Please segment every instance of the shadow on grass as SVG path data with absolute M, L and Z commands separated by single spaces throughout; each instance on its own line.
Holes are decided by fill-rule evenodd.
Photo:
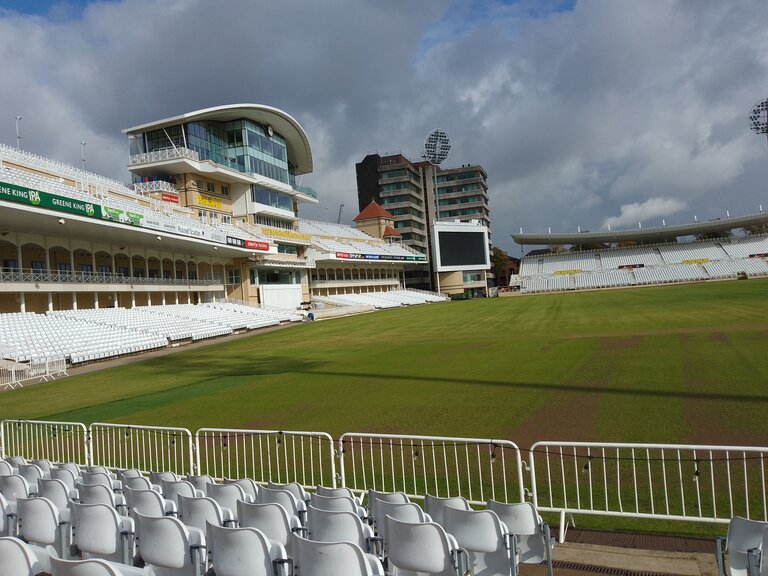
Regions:
M 746 395 L 689 391 L 652 390 L 635 388 L 573 384 L 534 383 L 443 377 L 419 376 L 361 373 L 353 372 L 335 372 L 311 370 L 303 372 L 312 375 L 361 378 L 376 380 L 401 380 L 456 384 L 480 385 L 535 390 L 544 390 L 562 392 L 575 392 L 609 394 L 631 396 L 682 399 L 689 399 L 768 403 L 768 395 Z
M 92 422 L 94 417 L 101 421 L 110 421 L 144 410 L 149 410 L 210 395 L 223 391 L 236 389 L 251 384 L 250 378 L 298 372 L 311 373 L 311 369 L 317 366 L 319 362 L 303 362 L 291 357 L 277 356 L 255 360 L 251 358 L 229 359 L 225 362 L 206 360 L 205 354 L 185 357 L 171 356 L 154 360 L 152 364 L 159 380 L 165 375 L 180 373 L 194 373 L 200 376 L 193 381 L 161 390 L 138 394 L 123 399 L 109 400 L 99 403 L 87 404 L 87 399 L 83 398 L 83 405 L 76 409 L 49 415 L 44 418 L 63 421 Z M 129 386 L 130 379 L 126 377 L 126 385 Z

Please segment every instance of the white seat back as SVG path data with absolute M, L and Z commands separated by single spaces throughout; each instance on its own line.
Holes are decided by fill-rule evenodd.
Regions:
M 332 511 L 319 509 L 309 505 L 308 510 L 307 526 L 308 532 L 308 539 L 321 542 L 333 542 L 346 541 L 355 543 L 367 552 L 371 552 L 371 540 L 373 536 L 370 526 L 364 525 L 359 517 L 355 513 L 347 511 Z
M 310 496 L 310 506 L 321 510 L 358 513 L 358 507 L 354 500 L 346 496 L 324 496 L 312 493 Z
M 235 515 L 235 519 L 238 519 L 237 514 L 237 501 L 248 501 L 243 489 L 237 484 L 206 484 L 206 495 L 214 500 L 223 508 L 230 510 Z
M 139 539 L 139 553 L 146 564 L 150 566 L 157 576 L 199 576 L 204 570 L 205 556 L 203 552 L 205 544 L 205 539 L 201 532 L 193 528 L 189 529 L 178 519 L 170 517 L 148 517 L 136 512 L 135 518 Z
M 726 542 L 726 548 L 728 553 L 731 576 L 748 576 L 748 558 L 750 549 L 761 549 L 768 525 L 766 522 L 751 520 L 737 516 L 732 518 L 729 524 Z
M 417 524 L 399 521 L 387 515 L 384 520 L 388 543 L 388 560 L 394 576 L 405 573 L 416 572 L 444 576 L 457 576 L 461 575 L 456 548 L 452 546 L 444 529 L 436 523 L 421 523 Z
M 547 542 L 543 530 L 542 522 L 533 504 L 527 502 L 523 503 L 509 504 L 491 500 L 487 504 L 487 509 L 494 511 L 512 534 L 516 535 L 520 562 L 538 564 L 551 558 L 551 551 L 554 546 L 554 540 Z
M 123 565 L 119 566 L 100 559 L 70 560 L 65 560 L 52 558 L 51 562 L 52 576 L 139 576 L 143 574 L 142 569 Z
M 5 476 L 0 476 L 0 491 L 10 503 L 12 503 L 21 498 L 28 498 L 30 494 L 29 491 L 29 486 L 26 480 L 21 475 L 15 474 Z
M 196 495 L 195 488 L 189 481 L 183 480 L 174 481 L 162 480 L 161 483 L 163 498 L 174 501 L 178 504 L 178 496 L 184 496 L 190 498 L 194 498 Z
M 126 564 L 131 563 L 134 555 L 134 538 L 135 534 L 134 523 L 131 518 L 120 516 L 114 508 L 105 504 L 91 504 L 73 503 L 72 508 L 76 539 L 76 543 L 85 558 L 91 558 L 95 557 Z
M 6 537 L 0 537 L 0 574 L 7 575 L 34 576 L 43 570 L 35 554 L 27 544 L 16 538 L 4 536 Z
M 493 511 L 487 510 L 474 511 L 455 508 L 449 506 L 444 509 L 443 526 L 447 532 L 455 538 L 459 546 L 467 551 L 468 555 L 469 566 L 475 576 L 516 576 L 516 548 L 514 544 L 514 537 L 508 534 L 507 528 Z
M 160 517 L 166 515 L 166 507 L 163 497 L 158 493 L 150 489 L 134 489 L 127 487 L 124 490 L 124 494 L 129 513 L 129 515 L 134 516 L 136 512 L 140 513 L 145 516 Z
M 468 511 L 470 507 L 466 499 L 460 496 L 443 498 L 432 496 L 428 494 L 425 495 L 424 506 L 425 512 L 431 517 L 433 521 L 444 526 L 443 521 L 443 510 L 448 506 Z
M 371 569 L 371 562 L 360 547 L 350 542 L 335 542 L 331 543 L 309 541 L 295 534 L 292 537 L 292 544 L 294 567 L 300 576 L 337 576 L 341 574 L 348 576 L 371 576 L 375 574 L 384 574 L 379 564 L 375 571 Z M 373 559 L 374 565 L 379 561 Z
M 258 501 L 259 488 L 253 479 L 247 478 L 241 479 L 225 479 L 223 483 L 230 484 L 236 484 L 242 488 L 244 493 L 251 498 L 252 503 Z
M 179 519 L 187 526 L 193 526 L 205 532 L 208 523 L 218 526 L 224 526 L 224 515 L 221 508 L 217 502 L 211 498 L 207 497 L 189 497 L 181 495 L 178 497 L 179 513 Z
M 301 526 L 297 516 L 291 516 L 283 506 L 273 503 L 256 504 L 239 501 L 237 505 L 237 511 L 240 527 L 251 527 L 256 528 L 263 532 L 270 540 L 281 543 L 291 556 L 291 534 Z
M 207 539 L 213 562 L 213 566 L 216 576 L 241 576 L 245 574 L 256 576 L 272 576 L 277 573 L 273 561 L 286 558 L 284 547 L 279 545 L 272 546 L 266 536 L 256 528 L 229 528 L 208 524 L 206 529 Z

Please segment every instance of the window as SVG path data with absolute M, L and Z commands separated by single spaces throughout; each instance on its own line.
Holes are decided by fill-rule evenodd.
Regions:
M 216 192 L 215 185 L 214 183 L 209 181 L 210 182 L 206 182 L 206 188 L 209 193 L 214 193 Z
M 227 185 L 221 185 L 221 194 L 227 196 L 229 196 L 229 186 Z

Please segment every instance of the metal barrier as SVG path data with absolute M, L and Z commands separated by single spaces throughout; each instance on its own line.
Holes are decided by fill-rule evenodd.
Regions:
M 72 462 L 84 465 L 90 463 L 89 454 L 88 433 L 85 425 L 80 423 L 51 421 L 3 420 L 0 424 L 0 454 L 3 458 L 13 456 L 22 456 L 28 459 L 46 459 L 52 462 Z
M 37 379 L 41 381 L 55 380 L 59 376 L 67 376 L 66 365 L 66 360 L 63 356 L 59 358 L 32 360 L 28 363 L 21 363 L 5 368 L 0 368 L 0 390 L 11 390 L 22 386 L 25 381 Z
M 194 445 L 192 434 L 189 430 L 182 428 L 128 425 L 119 424 L 93 423 L 89 429 L 92 445 L 92 455 L 91 464 L 123 469 L 136 468 L 143 472 L 156 471 L 169 471 L 182 475 L 195 473 Z
M 216 478 L 228 478 L 247 477 L 261 483 L 271 482 L 278 483 L 297 482 L 308 488 L 317 485 L 336 487 L 336 474 L 334 440 L 328 433 L 266 430 L 240 430 L 206 428 L 198 430 L 195 436 L 199 474 L 208 474 Z
M 766 463 L 768 448 L 704 445 L 538 442 L 531 447 L 530 462 L 533 502 L 540 511 L 560 512 L 561 538 L 565 535 L 566 514 L 584 514 L 699 522 L 727 523 L 735 515 L 768 522 L 768 498 L 766 494 Z
M 524 501 L 522 465 L 519 448 L 511 441 L 465 438 L 353 433 L 346 433 L 339 442 L 341 485 L 357 490 L 402 491 L 411 497 L 420 498 L 427 494 L 444 497 L 463 496 L 473 504 L 483 504 L 490 499 L 512 502 Z

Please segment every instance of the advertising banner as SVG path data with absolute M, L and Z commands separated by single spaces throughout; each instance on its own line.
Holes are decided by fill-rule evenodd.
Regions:
M 102 218 L 102 209 L 101 205 L 65 197 L 13 184 L 0 182 L 0 200 L 26 204 L 62 212 L 95 218 Z
M 162 201 L 176 204 L 179 204 L 179 200 L 177 196 L 173 194 L 167 193 L 162 193 L 161 195 L 161 199 Z
M 245 248 L 254 250 L 269 251 L 270 247 L 269 243 L 265 242 L 249 240 L 245 240 Z
M 222 210 L 222 202 L 220 199 L 203 194 L 199 193 L 197 194 L 198 200 L 198 205 L 215 209 Z
M 144 217 L 143 214 L 132 212 L 125 210 L 104 205 L 103 208 L 102 218 L 106 220 L 111 220 L 126 224 L 138 226 L 142 226 L 142 222 Z

